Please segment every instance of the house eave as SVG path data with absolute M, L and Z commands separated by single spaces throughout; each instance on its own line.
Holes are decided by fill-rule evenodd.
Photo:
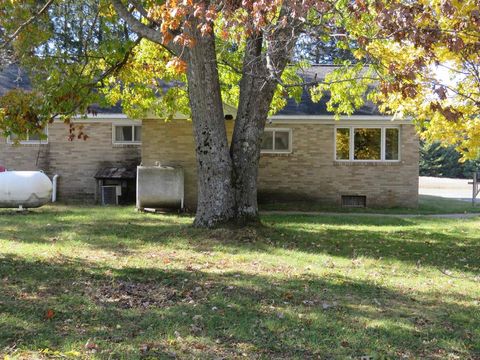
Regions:
M 371 115 L 363 115 L 341 116 L 339 120 L 336 120 L 333 115 L 276 115 L 269 117 L 268 122 L 275 124 L 347 124 L 351 123 L 358 124 L 367 124 L 371 123 L 378 124 L 412 124 L 413 120 L 409 118 L 398 119 L 393 116 Z
M 71 117 L 70 122 L 73 123 L 129 123 L 141 123 L 141 120 L 131 119 L 127 115 L 119 113 L 120 114 L 103 113 L 99 113 L 95 115 L 90 114 L 86 115 L 76 115 Z M 54 121 L 57 122 L 64 122 L 57 116 Z

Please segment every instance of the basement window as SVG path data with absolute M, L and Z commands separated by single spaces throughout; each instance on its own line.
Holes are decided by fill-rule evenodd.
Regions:
M 8 136 L 7 142 L 10 144 L 16 144 L 14 143 L 23 144 L 47 144 L 48 142 L 48 129 L 47 127 L 37 133 L 27 132 L 27 134 L 23 136 L 19 136 L 15 134 L 10 134 L 12 135 Z
M 113 125 L 113 144 L 141 144 L 141 132 L 142 130 L 141 125 Z
M 388 161 L 400 161 L 400 129 L 397 127 L 337 127 L 335 131 L 335 160 L 340 161 L 365 161 L 369 162 Z
M 292 150 L 292 133 L 291 129 L 287 129 L 267 128 L 264 132 L 262 139 L 261 149 L 261 153 L 290 153 Z
M 341 197 L 342 207 L 355 207 L 357 208 L 366 207 L 366 196 L 350 195 L 342 195 Z

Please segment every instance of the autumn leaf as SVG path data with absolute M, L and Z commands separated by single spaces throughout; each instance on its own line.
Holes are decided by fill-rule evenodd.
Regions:
M 55 311 L 52 309 L 48 309 L 45 314 L 45 318 L 46 320 L 50 320 L 54 318 L 55 316 Z
M 85 349 L 91 352 L 97 352 L 98 348 L 99 348 L 97 344 L 93 341 L 90 339 L 88 339 L 87 342 L 84 347 L 85 347 Z
M 177 57 L 175 57 L 167 63 L 167 68 L 168 68 L 174 71 L 175 73 L 180 74 L 186 73 L 187 67 L 187 66 L 186 62 Z

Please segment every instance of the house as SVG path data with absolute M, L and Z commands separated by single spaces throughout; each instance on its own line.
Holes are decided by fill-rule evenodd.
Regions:
M 83 131 L 90 137 L 86 141 L 78 139 L 68 141 L 69 127 L 60 121 L 55 121 L 45 129 L 47 139 L 42 139 L 38 136 L 29 136 L 18 144 L 14 144 L 13 139 L 0 135 L 0 164 L 10 170 L 43 170 L 51 179 L 54 174 L 59 174 L 57 198 L 61 201 L 72 201 L 92 202 L 101 200 L 101 194 L 98 188 L 99 183 L 123 186 L 123 193 L 119 201 L 134 202 L 135 192 L 131 179 L 118 178 L 118 172 L 108 179 L 97 177 L 110 168 L 125 169 L 135 169 L 140 162 L 142 129 L 140 121 L 133 121 L 123 115 L 119 106 L 107 109 L 96 109 L 98 115 L 85 118 L 78 117 L 71 121 L 76 126 L 83 126 Z M 9 67 L 0 74 L 0 96 L 10 89 L 17 88 L 28 89 L 29 83 L 25 76 L 15 67 Z
M 416 207 L 418 203 L 419 143 L 412 120 L 392 120 L 391 116 L 381 115 L 372 103 L 368 103 L 351 116 L 335 121 L 333 114 L 327 111 L 328 93 L 317 103 L 313 103 L 307 91 L 304 91 L 299 105 L 291 98 L 285 108 L 268 120 L 265 130 L 259 167 L 258 192 L 259 202 L 292 201 L 315 201 L 339 205 L 391 207 Z M 185 203 L 188 208 L 196 207 L 197 189 L 196 167 L 192 123 L 185 119 L 178 119 L 168 122 L 153 118 L 142 119 L 144 135 L 142 141 L 142 162 L 146 167 L 156 164 L 182 166 L 185 173 Z M 332 68 L 328 66 L 314 66 L 303 74 L 306 80 L 320 79 Z M 231 139 L 234 120 L 226 120 L 227 133 Z
M 337 121 L 326 109 L 327 95 L 318 103 L 313 103 L 306 90 L 299 105 L 290 99 L 285 108 L 268 120 L 262 144 L 258 185 L 259 202 L 274 201 L 316 201 L 340 205 L 361 206 L 395 206 L 416 207 L 418 202 L 418 175 L 419 145 L 414 126 L 410 120 L 394 120 L 388 116 L 380 115 L 373 104 L 368 103 L 352 115 Z M 95 118 L 74 120 L 85 126 L 85 131 L 90 137 L 86 142 L 79 140 L 68 142 L 65 124 L 54 122 L 48 129 L 48 142 L 43 143 L 37 139 L 30 139 L 19 146 L 14 146 L 6 139 L 0 140 L 0 164 L 12 169 L 42 168 L 49 174 L 58 173 L 62 179 L 59 185 L 59 199 L 79 198 L 91 201 L 98 197 L 98 183 L 93 177 L 104 168 L 115 166 L 133 166 L 141 161 L 143 165 L 152 166 L 157 164 L 180 166 L 184 168 L 186 208 L 196 208 L 197 187 L 195 152 L 192 124 L 189 120 L 180 116 L 176 119 L 168 122 L 152 117 L 147 117 L 140 122 L 132 121 L 118 111 L 112 113 L 102 110 Z M 309 69 L 305 75 L 306 79 L 322 76 L 332 68 L 322 66 Z M 227 133 L 232 135 L 234 120 L 226 120 Z M 234 115 L 234 109 L 229 108 L 230 115 Z

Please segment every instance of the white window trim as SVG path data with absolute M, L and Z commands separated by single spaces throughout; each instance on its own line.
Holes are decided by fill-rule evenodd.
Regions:
M 401 127 L 399 126 L 390 126 L 368 125 L 360 125 L 356 126 L 335 126 L 334 131 L 334 149 L 333 155 L 334 161 L 347 163 L 352 162 L 367 162 L 378 163 L 382 162 L 387 163 L 397 163 L 401 161 L 401 138 L 402 140 Z M 375 160 L 370 160 L 354 159 L 354 131 L 358 128 L 366 128 L 381 129 L 381 159 Z M 385 159 L 386 153 L 386 129 L 398 129 L 398 159 L 394 160 L 389 160 Z M 349 129 L 349 159 L 337 159 L 337 129 Z
M 44 145 L 48 144 L 49 135 L 48 134 L 48 125 L 47 125 L 44 130 L 45 130 L 46 139 L 34 140 L 21 140 L 17 143 L 14 142 L 11 138 L 11 136 L 8 136 L 7 139 L 7 143 L 11 145 L 17 144 L 24 145 Z
M 261 148 L 261 154 L 287 154 L 292 153 L 293 143 L 292 129 L 290 128 L 265 128 L 264 131 L 265 132 L 267 131 L 272 132 L 273 140 L 272 142 L 273 150 L 262 150 Z M 276 131 L 283 132 L 288 132 L 289 134 L 289 140 L 288 149 L 286 150 L 274 150 L 275 148 L 275 133 Z
M 115 145 L 140 145 L 143 143 L 140 141 L 133 141 L 135 140 L 129 141 L 116 141 L 115 137 L 116 133 L 116 132 L 115 128 L 120 126 L 123 127 L 128 126 L 132 127 L 132 139 L 136 138 L 135 137 L 135 126 L 139 126 L 142 127 L 142 123 L 139 123 L 129 122 L 127 123 L 112 123 L 112 144 Z

